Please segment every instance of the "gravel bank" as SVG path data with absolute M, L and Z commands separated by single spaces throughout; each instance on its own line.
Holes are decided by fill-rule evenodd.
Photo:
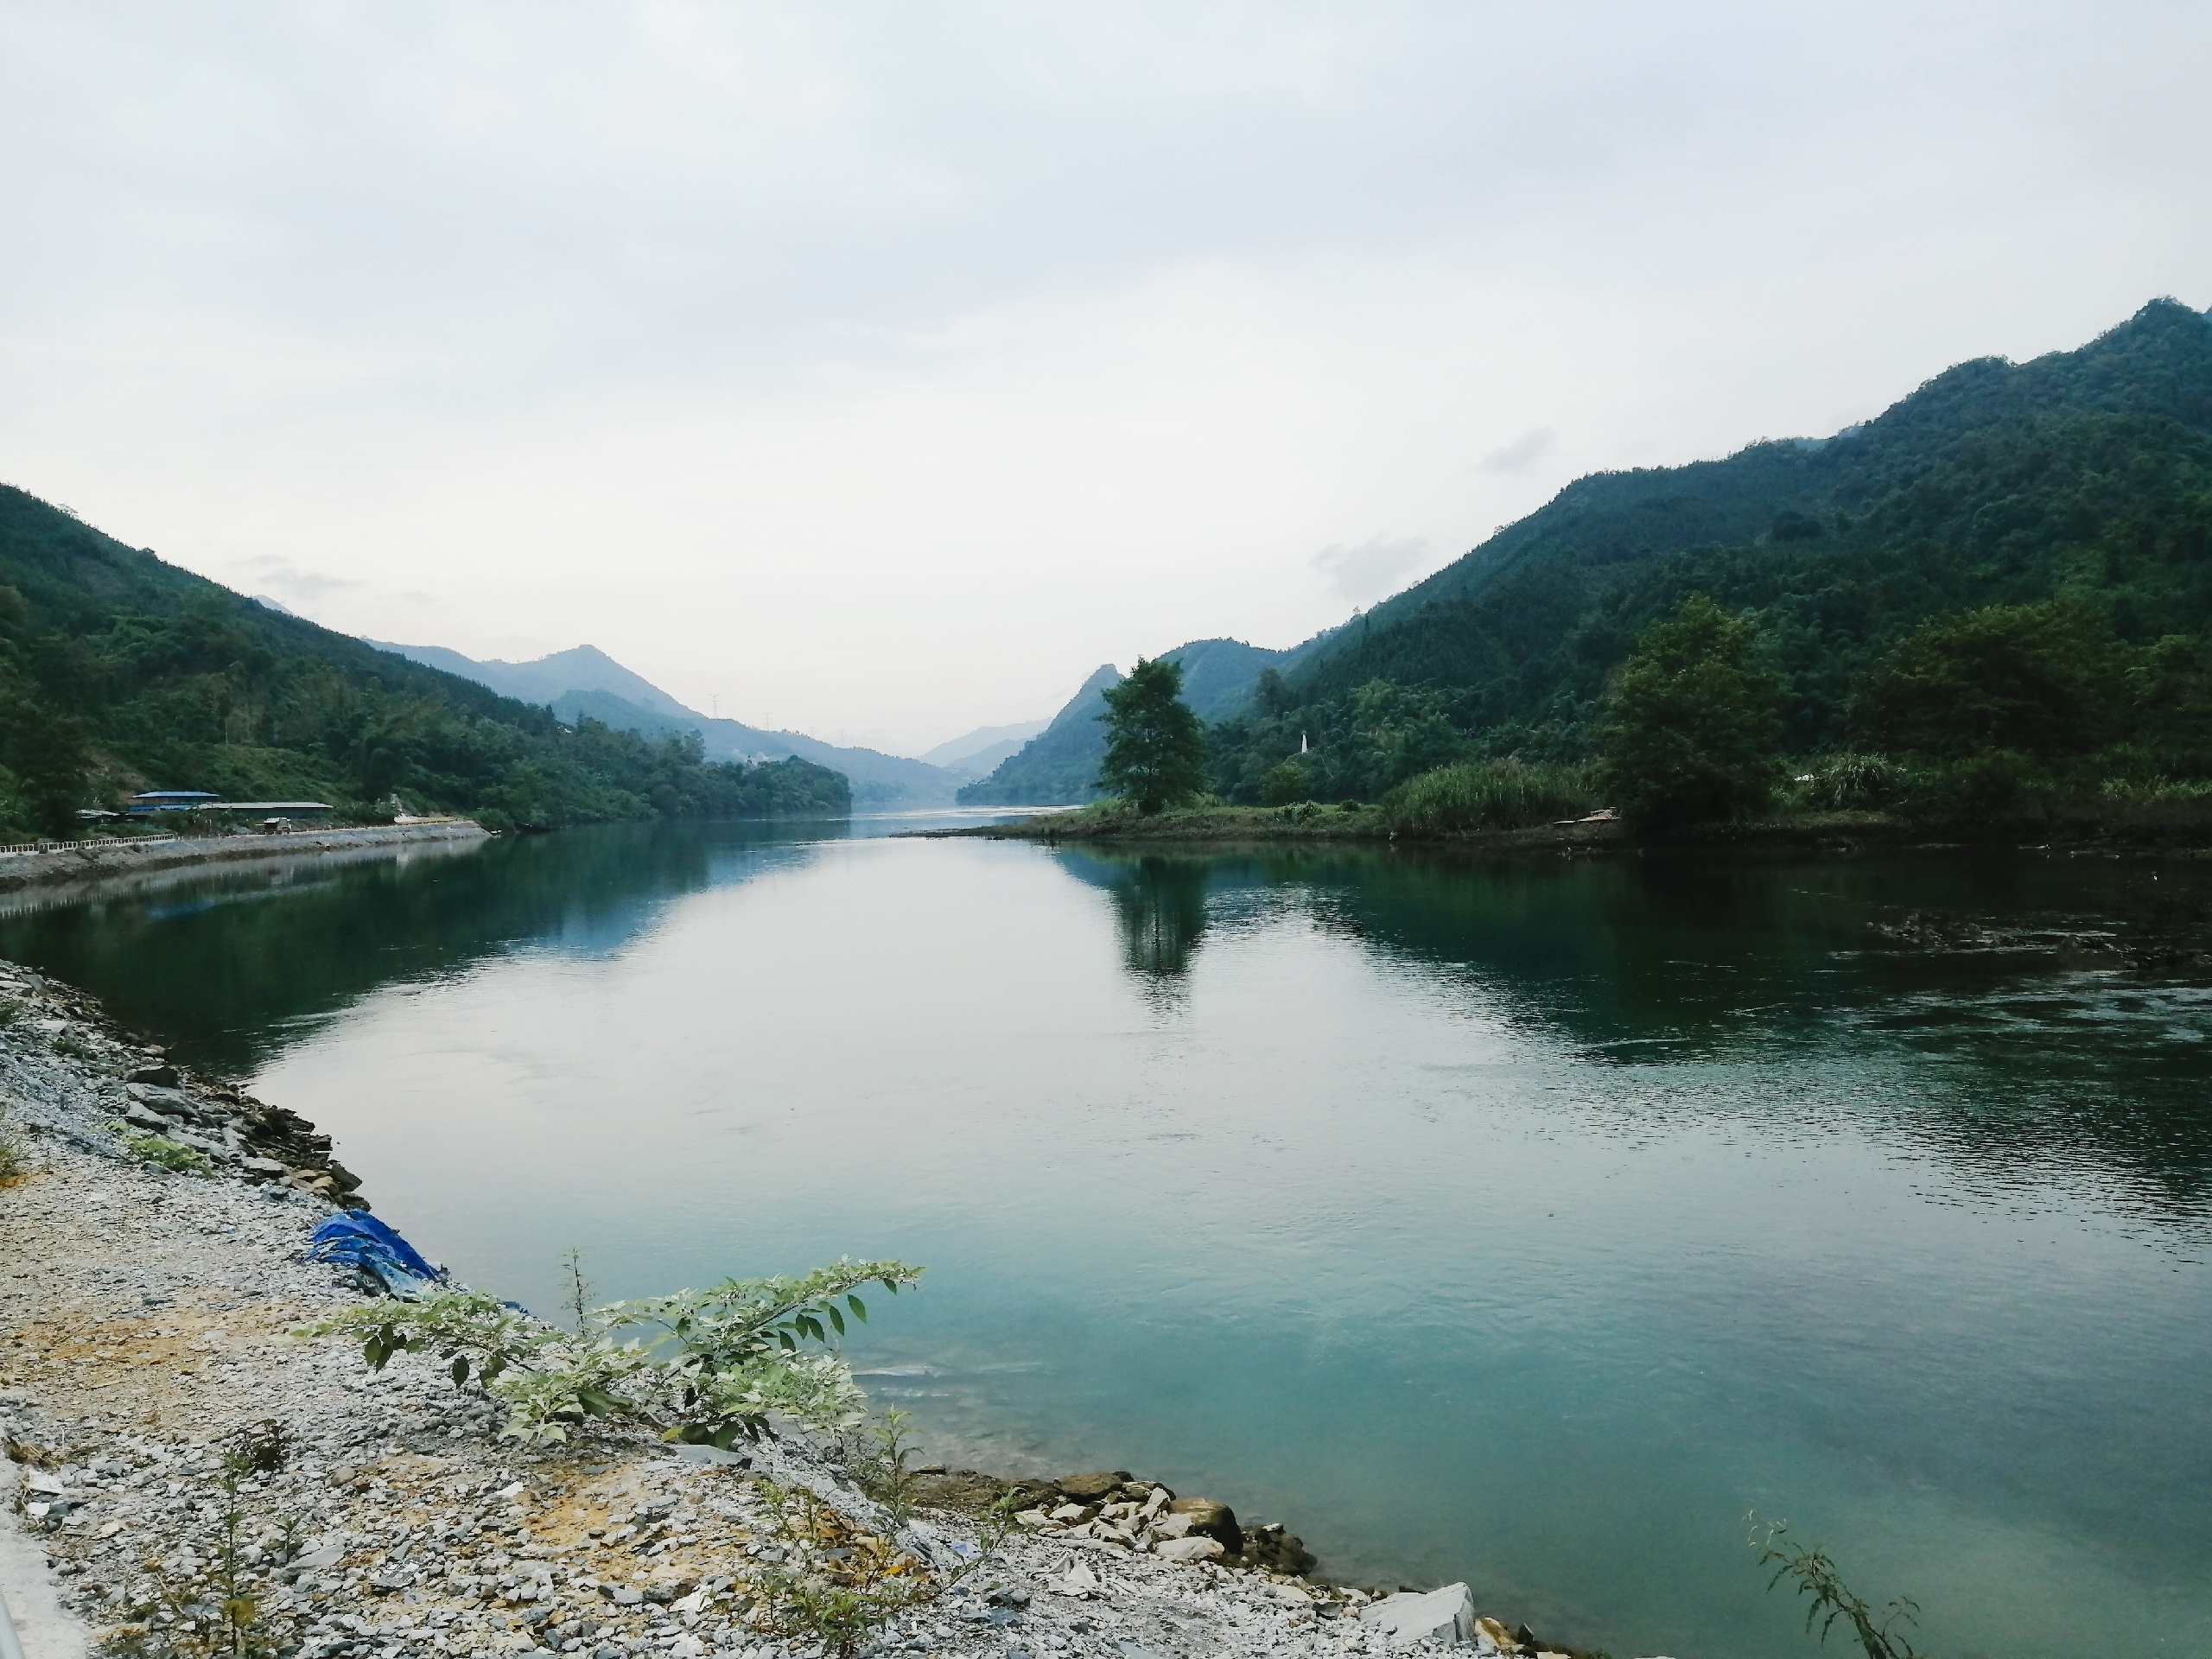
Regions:
M 349 1274 L 300 1259 L 311 1229 L 358 1195 L 311 1128 L 229 1087 L 193 1077 L 107 1023 L 88 998 L 0 963 L 0 1093 L 34 1169 L 0 1190 L 0 1433 L 17 1489 L 0 1531 L 47 1576 L 6 1585 L 37 1659 L 73 1659 L 90 1641 L 111 1652 L 210 1653 L 219 1600 L 248 1598 L 253 1650 L 290 1656 L 552 1653 L 799 1659 L 825 1651 L 772 1577 L 804 1569 L 834 1579 L 861 1554 L 893 1561 L 939 1592 L 872 1635 L 863 1650 L 1014 1659 L 1189 1659 L 1217 1653 L 1332 1656 L 1421 1647 L 1514 1645 L 1503 1626 L 1444 1613 L 1443 1641 L 1392 1638 L 1372 1598 L 1278 1571 L 1206 1560 L 1236 1526 L 1222 1506 L 1190 1503 L 1116 1471 L 1019 1488 L 1027 1521 L 978 1567 L 978 1506 L 1010 1488 L 968 1471 L 922 1476 L 914 1517 L 899 1523 L 855 1485 L 835 1452 L 793 1431 L 736 1455 L 664 1446 L 632 1431 L 594 1431 L 550 1450 L 501 1441 L 494 1404 L 410 1352 L 372 1375 L 352 1344 L 291 1333 L 366 1295 Z M 171 1173 L 126 1152 L 132 1114 L 192 1142 L 213 1173 Z M 1296 1564 L 1296 1542 L 1274 1529 L 1249 1535 L 1232 1560 Z
M 125 840 L 90 840 L 56 850 L 0 855 L 0 893 L 51 888 L 70 889 L 96 884 L 105 888 L 135 878 L 201 865 L 237 863 L 446 842 L 464 843 L 485 840 L 488 833 L 472 821 L 456 820 L 382 827 L 307 830 L 282 835 L 235 834 L 142 844 Z

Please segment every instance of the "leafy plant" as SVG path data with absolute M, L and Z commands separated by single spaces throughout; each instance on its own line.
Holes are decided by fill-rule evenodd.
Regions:
M 296 1442 L 289 1428 L 280 1421 L 271 1417 L 240 1430 L 233 1437 L 232 1456 L 242 1469 L 265 1475 L 278 1473 L 288 1463 Z
M 788 1565 L 772 1568 L 760 1575 L 773 1627 L 787 1638 L 817 1643 L 839 1659 L 853 1659 L 893 1618 L 936 1601 L 988 1565 L 1014 1527 L 1009 1502 L 1002 1500 L 986 1517 L 977 1547 L 950 1572 L 938 1576 L 893 1541 L 860 1530 L 806 1489 L 786 1490 L 764 1481 L 760 1488 L 769 1507 L 771 1529 Z
M 1754 1517 L 1747 1517 L 1753 1526 L 1750 1541 L 1762 1566 L 1773 1567 L 1770 1591 L 1788 1580 L 1799 1595 L 1808 1598 L 1805 1629 L 1810 1633 L 1817 1621 L 1822 1644 L 1839 1618 L 1846 1622 L 1867 1659 L 1920 1659 L 1918 1652 L 1897 1627 L 1916 1624 L 1917 1605 L 1907 1598 L 1894 1600 L 1878 1612 L 1842 1581 L 1831 1558 L 1822 1550 L 1788 1540 L 1786 1522 L 1776 1522 L 1759 1528 Z
M 448 1291 L 416 1302 L 382 1302 L 350 1308 L 297 1334 L 341 1334 L 361 1340 L 365 1361 L 378 1370 L 403 1351 L 435 1352 L 457 1386 L 475 1382 L 508 1407 L 505 1436 L 556 1443 L 588 1419 L 626 1421 L 653 1427 L 667 1440 L 729 1448 L 739 1438 L 760 1438 L 776 1411 L 829 1429 L 857 1421 L 861 1395 L 842 1357 L 823 1350 L 847 1330 L 846 1317 L 868 1318 L 857 1290 L 874 1281 L 892 1293 L 918 1280 L 921 1269 L 897 1261 L 840 1262 L 803 1275 L 727 1281 L 709 1288 L 610 1304 L 587 1311 L 575 1336 L 478 1291 Z
M 903 1524 L 913 1513 L 914 1476 L 908 1465 L 911 1453 L 911 1414 L 896 1407 L 888 1409 L 880 1421 L 863 1426 L 849 1450 L 848 1459 L 858 1484 L 865 1492 L 884 1505 L 895 1527 Z
M 583 1253 L 580 1248 L 572 1246 L 563 1253 L 562 1260 L 566 1281 L 564 1298 L 574 1319 L 576 1333 L 581 1337 L 587 1333 L 589 1300 L 591 1287 L 582 1271 Z
M 31 1173 L 30 1156 L 23 1136 L 14 1126 L 11 1113 L 3 1106 L 0 1106 L 0 1186 L 12 1185 Z
M 128 1135 L 124 1142 L 126 1154 L 150 1165 L 175 1173 L 202 1176 L 213 1176 L 213 1162 L 202 1152 L 161 1136 L 149 1134 Z
M 205 1582 L 157 1572 L 152 1599 L 129 1609 L 130 1619 L 111 1630 L 100 1647 L 112 1659 L 267 1659 L 281 1650 L 280 1637 L 267 1627 L 263 1607 L 267 1566 L 280 1566 L 298 1554 L 305 1519 L 296 1513 L 285 1513 L 270 1536 L 270 1549 L 251 1542 L 247 1536 L 248 1514 L 241 1492 L 242 1478 L 257 1466 L 254 1452 L 241 1445 L 225 1459 L 221 1477 L 222 1503 L 213 1519 Z

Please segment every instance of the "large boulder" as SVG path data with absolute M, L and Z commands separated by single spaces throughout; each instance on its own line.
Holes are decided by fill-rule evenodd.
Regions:
M 1115 1492 L 1131 1478 L 1128 1471 L 1094 1471 L 1065 1477 L 1058 1483 L 1059 1491 L 1069 1498 L 1084 1504 L 1094 1504 Z
M 1192 1533 L 1187 1535 L 1165 1539 L 1154 1545 L 1154 1554 L 1168 1560 L 1185 1562 L 1220 1559 L 1226 1553 L 1218 1540 Z
M 1474 1639 L 1477 1615 L 1469 1586 L 1462 1581 L 1424 1593 L 1402 1593 L 1391 1596 L 1364 1608 L 1360 1614 L 1361 1622 L 1385 1637 L 1394 1646 L 1432 1640 L 1448 1644 L 1467 1644 Z
M 1245 1541 L 1233 1510 L 1228 1505 L 1204 1497 L 1177 1498 L 1166 1507 L 1168 1516 L 1187 1516 L 1186 1533 L 1201 1535 L 1216 1539 L 1228 1554 L 1241 1554 Z

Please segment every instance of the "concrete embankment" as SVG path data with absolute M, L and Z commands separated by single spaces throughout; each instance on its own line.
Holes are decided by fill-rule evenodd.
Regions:
M 1454 1586 L 1421 1598 L 1363 1593 L 1302 1577 L 1295 1539 L 1120 1471 L 1018 1483 L 962 1471 L 920 1473 L 902 1517 L 861 1491 L 843 1452 L 793 1427 L 735 1453 L 664 1445 L 643 1428 L 581 1422 L 564 1445 L 503 1440 L 504 1406 L 474 1382 L 458 1386 L 438 1356 L 404 1351 L 372 1373 L 352 1341 L 293 1333 L 369 1296 L 353 1274 L 303 1259 L 309 1232 L 357 1196 L 313 1127 L 220 1081 L 196 1076 L 113 1023 L 83 994 L 0 963 L 0 1103 L 29 1169 L 0 1183 L 0 1443 L 20 1499 L 0 1521 L 10 1604 L 29 1611 L 30 1659 L 74 1659 L 95 1641 L 114 1654 L 201 1655 L 234 1639 L 299 1659 L 505 1653 L 817 1659 L 837 1645 L 821 1621 L 855 1562 L 891 1560 L 924 1589 L 868 1633 L 867 1651 L 963 1654 L 979 1659 L 1130 1659 L 1206 1652 L 1320 1659 L 1416 1645 L 1529 1651 Z M 1023 1505 L 1020 1527 L 979 1561 L 984 1507 Z M 152 1140 L 195 1154 L 189 1173 L 147 1162 Z
M 247 866 L 264 861 L 388 853 L 392 849 L 420 846 L 461 846 L 486 840 L 487 832 L 471 820 L 457 819 L 386 826 L 304 830 L 270 835 L 251 833 L 159 840 L 91 839 L 35 852 L 0 855 L 0 896 L 35 892 L 41 901 L 65 899 L 77 887 L 111 887 L 200 866 Z

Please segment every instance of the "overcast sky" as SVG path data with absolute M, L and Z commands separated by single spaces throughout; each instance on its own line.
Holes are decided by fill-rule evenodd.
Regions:
M 591 641 L 698 708 L 911 752 L 974 726 L 1049 714 L 1094 666 L 1216 634 L 1286 646 L 1446 563 L 1583 472 L 1713 456 L 1760 436 L 1825 433 L 1871 414 L 1955 359 L 2072 347 L 2161 293 L 2212 306 L 2212 4 L 1850 3 L 149 3 L 0 1 L 0 475 L 171 560 L 349 632 L 512 658 Z

